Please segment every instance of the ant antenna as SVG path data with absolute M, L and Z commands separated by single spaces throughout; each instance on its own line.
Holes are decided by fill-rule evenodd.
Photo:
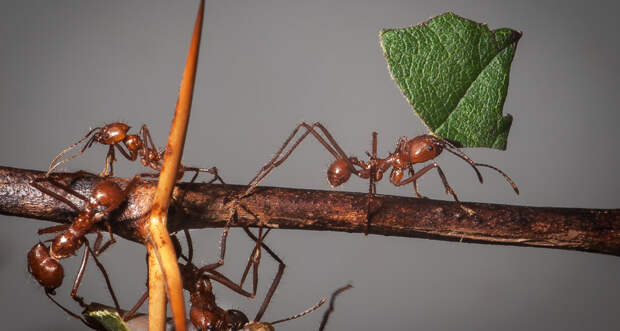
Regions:
M 490 168 L 500 173 L 505 179 L 510 184 L 517 195 L 520 193 L 518 188 L 514 181 L 506 174 L 504 172 L 497 168 L 493 166 L 486 164 L 479 163 L 475 163 L 476 166 L 485 167 Z
M 316 310 L 321 306 L 327 301 L 327 297 L 323 297 L 318 303 L 306 310 L 300 313 L 287 318 L 268 323 L 274 325 L 279 323 L 284 322 L 302 317 Z
M 477 168 L 476 167 L 477 164 L 468 156 L 452 143 L 444 139 L 438 138 L 440 137 L 436 137 L 432 136 L 435 138 L 443 144 L 447 151 L 461 158 L 471 165 L 475 172 L 481 184 L 482 182 L 483 184 L 483 178 L 481 174 Z
M 328 309 L 325 312 L 319 328 L 319 331 L 323 331 L 326 325 L 330 315 L 334 310 L 334 304 L 336 296 L 337 296 L 341 293 L 354 287 L 350 284 L 347 285 L 338 289 L 333 293 L 332 293 Z
M 67 153 L 85 140 L 91 138 L 89 142 L 87 142 L 86 146 L 92 144 L 92 140 L 94 136 L 90 137 L 93 133 L 97 130 L 101 129 L 101 127 L 97 127 L 89 130 L 89 132 L 82 138 L 76 142 L 69 146 L 54 158 L 51 162 L 48 170 L 45 176 L 48 177 L 53 170 L 62 164 L 67 162 L 79 156 L 84 152 L 85 148 L 80 152 L 64 159 L 58 162 L 56 162 L 60 159 Z

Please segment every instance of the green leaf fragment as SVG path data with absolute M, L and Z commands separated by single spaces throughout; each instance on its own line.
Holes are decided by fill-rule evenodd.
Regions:
M 486 25 L 474 22 L 451 13 L 445 13 L 417 26 L 397 29 L 382 30 L 380 34 L 381 43 L 391 75 L 415 111 L 431 132 L 443 138 L 460 143 L 464 147 L 488 147 L 505 150 L 512 120 L 512 115 L 503 116 L 503 109 L 508 87 L 510 67 L 521 33 L 507 28 L 491 31 Z
M 112 331 L 129 331 L 129 329 L 123 321 L 121 317 L 118 313 L 106 310 L 99 310 L 95 311 L 92 311 L 85 313 L 85 316 L 89 318 L 97 321 L 105 330 Z

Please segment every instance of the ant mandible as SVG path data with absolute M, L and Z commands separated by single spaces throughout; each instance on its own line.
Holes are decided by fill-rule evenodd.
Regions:
M 64 272 L 60 260 L 74 255 L 82 245 L 86 246 L 79 269 L 72 288 L 71 297 L 83 307 L 86 307 L 82 298 L 77 295 L 78 289 L 81 283 L 90 254 L 104 277 L 116 308 L 120 310 L 118 302 L 105 269 L 96 257 L 116 241 L 112 234 L 110 223 L 104 220 L 107 229 L 110 234 L 110 238 L 106 243 L 102 244 L 103 237 L 99 229 L 94 228 L 96 224 L 101 221 L 108 215 L 122 204 L 128 194 L 139 180 L 141 176 L 135 176 L 123 190 L 112 180 L 102 180 L 96 184 L 88 198 L 77 192 L 68 186 L 50 178 L 37 178 L 31 181 L 31 185 L 46 194 L 68 205 L 78 213 L 70 224 L 57 225 L 38 230 L 38 234 L 53 233 L 60 232 L 51 242 L 49 249 L 42 243 L 37 244 L 28 252 L 28 269 L 33 276 L 44 288 L 47 296 L 60 307 L 74 317 L 77 317 L 50 297 L 55 293 L 55 289 L 61 285 L 64 276 Z M 43 180 L 85 202 L 84 206 L 81 210 L 67 198 L 41 184 Z M 94 230 L 97 234 L 93 249 L 85 235 Z M 70 176 L 74 179 L 83 175 L 85 173 L 80 171 Z
M 481 184 L 484 180 L 477 167 L 484 167 L 492 169 L 500 173 L 512 187 L 515 192 L 519 194 L 518 188 L 512 179 L 502 171 L 493 166 L 475 162 L 456 146 L 452 143 L 437 136 L 426 134 L 412 138 L 402 137 L 398 140 L 395 150 L 384 158 L 377 158 L 377 132 L 372 132 L 372 154 L 368 153 L 369 161 L 361 161 L 356 157 L 350 157 L 346 154 L 326 128 L 319 122 L 310 125 L 302 121 L 293 131 L 273 157 L 257 174 L 252 180 L 247 190 L 238 199 L 251 194 L 259 184 L 277 167 L 282 164 L 305 138 L 311 133 L 336 159 L 327 169 L 327 178 L 330 185 L 334 188 L 348 181 L 352 174 L 364 179 L 369 179 L 369 190 L 365 234 L 369 232 L 372 200 L 376 193 L 376 182 L 381 180 L 385 172 L 392 168 L 389 178 L 391 183 L 396 186 L 401 186 L 413 183 L 414 192 L 418 198 L 424 197 L 418 192 L 417 180 L 432 169 L 436 169 L 443 183 L 446 193 L 452 195 L 455 201 L 459 202 L 456 193 L 450 186 L 443 171 L 436 160 L 414 173 L 413 165 L 434 160 L 441 154 L 444 149 L 469 163 L 474 170 Z M 289 149 L 284 152 L 301 128 L 307 129 L 298 139 L 293 142 Z M 403 179 L 405 170 L 409 170 L 410 178 Z M 319 130 L 325 137 L 320 134 L 315 128 Z
M 86 135 L 75 143 L 71 145 L 64 150 L 51 162 L 45 177 L 50 175 L 55 168 L 81 155 L 96 142 L 105 145 L 109 146 L 106 158 L 105 168 L 99 175 L 103 177 L 113 176 L 113 164 L 116 160 L 115 151 L 116 148 L 127 160 L 134 161 L 139 158 L 143 166 L 148 167 L 158 172 L 161 170 L 164 152 L 158 151 L 146 125 L 142 126 L 138 134 L 127 134 L 132 127 L 122 122 L 115 122 L 104 126 L 90 129 Z M 193 167 L 188 167 L 181 164 L 179 167 L 178 179 L 182 178 L 186 171 L 191 171 L 195 173 L 191 181 L 193 182 L 201 171 L 212 174 L 214 178 L 211 182 L 218 180 L 224 184 L 215 167 L 208 169 Z M 61 160 L 62 157 L 85 140 L 87 140 L 80 152 Z M 145 176 L 153 176 L 153 174 L 142 174 Z

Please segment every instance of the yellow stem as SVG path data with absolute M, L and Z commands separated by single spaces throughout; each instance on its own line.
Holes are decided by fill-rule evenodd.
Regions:
M 148 307 L 149 319 L 149 330 L 165 330 L 166 314 L 166 295 L 163 276 L 159 263 L 151 243 L 146 243 L 148 253 L 149 283 L 149 303 Z
M 160 295 L 165 282 L 176 330 L 181 331 L 186 331 L 186 321 L 182 279 L 178 267 L 176 255 L 166 227 L 167 219 L 167 213 L 173 188 L 176 181 L 186 135 L 190 112 L 193 93 L 202 26 L 204 6 L 204 0 L 201 0 L 197 15 L 181 84 L 174 116 L 172 122 L 161 171 L 148 226 L 150 239 L 153 245 L 148 245 L 150 261 L 155 258 L 155 263 L 149 263 L 149 291 L 156 291 L 153 296 L 149 295 L 149 305 L 158 305 L 154 310 L 149 309 L 149 330 L 155 331 L 164 329 L 157 323 L 163 318 L 160 316 L 152 316 L 151 313 L 163 314 L 165 320 L 165 311 L 160 310 L 161 302 L 166 297 Z M 159 279 L 155 278 L 161 270 Z M 157 270 L 157 264 L 161 269 Z M 151 319 L 155 320 L 151 325 Z

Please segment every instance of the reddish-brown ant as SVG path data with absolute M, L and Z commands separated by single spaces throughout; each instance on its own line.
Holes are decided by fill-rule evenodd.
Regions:
M 198 268 L 193 262 L 193 246 L 191 237 L 188 230 L 184 230 L 188 248 L 188 255 L 183 254 L 179 240 L 175 235 L 171 236 L 178 257 L 186 261 L 184 263 L 178 262 L 184 289 L 190 293 L 190 320 L 194 326 L 200 330 L 239 330 L 248 323 L 248 319 L 242 312 L 235 310 L 222 310 L 215 302 L 215 297 L 212 290 L 211 279 L 248 298 L 254 298 L 257 290 L 258 273 L 257 269 L 260 262 L 260 247 L 264 248 L 279 264 L 278 270 L 254 320 L 259 320 L 264 313 L 283 275 L 285 263 L 263 242 L 269 231 L 263 232 L 261 228 L 257 239 L 246 227 L 246 231 L 251 238 L 256 241 L 256 246 L 251 254 L 239 285 L 215 270 L 222 264 L 215 263 Z M 247 292 L 242 286 L 251 266 L 254 266 L 253 279 L 253 289 L 252 293 Z M 147 297 L 146 292 L 138 301 L 133 308 L 123 315 L 124 320 L 131 319 L 134 314 L 145 301 Z
M 35 245 L 28 254 L 28 270 L 45 289 L 46 294 L 55 303 L 72 316 L 84 321 L 82 318 L 64 308 L 51 298 L 50 294 L 54 294 L 54 289 L 61 285 L 64 274 L 60 260 L 72 256 L 82 245 L 86 246 L 80 267 L 71 291 L 71 297 L 84 307 L 83 299 L 76 294 L 81 283 L 90 254 L 104 277 L 109 291 L 116 307 L 120 309 L 108 276 L 103 266 L 96 257 L 114 242 L 110 224 L 104 220 L 111 237 L 107 242 L 102 245 L 103 237 L 99 229 L 95 228 L 96 223 L 102 221 L 106 216 L 119 207 L 141 177 L 135 176 L 123 191 L 115 182 L 108 180 L 102 180 L 96 184 L 88 198 L 72 189 L 68 186 L 50 178 L 37 178 L 30 183 L 42 192 L 65 203 L 78 213 L 71 224 L 53 226 L 39 230 L 38 234 L 61 232 L 52 240 L 49 249 L 42 243 Z M 67 198 L 41 184 L 43 180 L 86 202 L 81 210 Z M 85 235 L 93 230 L 98 234 L 92 249 Z M 73 174 L 73 178 L 82 176 L 83 172 Z
M 50 164 L 46 176 L 49 176 L 53 170 L 62 164 L 81 155 L 96 142 L 105 145 L 109 146 L 104 170 L 99 175 L 103 177 L 113 176 L 113 164 L 116 160 L 115 153 L 116 148 L 126 158 L 132 162 L 139 158 L 144 167 L 148 167 L 158 172 L 161 170 L 164 152 L 157 150 L 146 124 L 142 126 L 138 134 L 127 134 L 131 127 L 124 123 L 120 122 L 114 122 L 101 127 L 97 127 L 92 129 L 82 138 L 62 151 Z M 214 181 L 218 180 L 223 183 L 215 167 L 207 169 L 192 167 L 187 167 L 181 164 L 179 170 L 178 177 L 181 179 L 186 171 L 190 171 L 195 172 L 192 183 L 201 171 L 214 175 Z M 87 140 L 81 150 L 76 154 L 61 160 L 64 155 L 77 146 L 85 140 Z M 152 176 L 152 174 L 142 174 L 148 176 Z
M 370 159 L 366 162 L 354 157 L 349 157 L 338 144 L 330 133 L 320 122 L 310 125 L 302 121 L 293 131 L 273 157 L 258 173 L 251 181 L 248 189 L 239 198 L 249 195 L 265 177 L 286 160 L 299 144 L 311 133 L 336 159 L 327 169 L 327 178 L 330 185 L 336 187 L 346 182 L 352 174 L 365 179 L 369 179 L 369 196 L 367 208 L 367 222 L 365 231 L 367 235 L 370 226 L 371 206 L 373 198 L 376 192 L 376 182 L 381 180 L 385 172 L 392 168 L 389 178 L 391 183 L 396 186 L 401 186 L 413 183 L 414 192 L 418 197 L 422 197 L 417 188 L 417 179 L 431 170 L 436 168 L 447 193 L 451 195 L 459 203 L 456 193 L 449 185 L 443 171 L 435 160 L 415 173 L 412 165 L 433 160 L 439 156 L 444 149 L 468 162 L 472 166 L 481 184 L 484 180 L 477 167 L 487 167 L 499 172 L 510 184 L 518 195 L 519 191 L 513 180 L 502 171 L 493 166 L 475 162 L 451 142 L 433 135 L 425 134 L 413 138 L 401 137 L 397 143 L 395 151 L 384 158 L 377 158 L 377 132 L 372 133 L 372 154 L 367 153 Z M 307 129 L 290 147 L 285 153 L 285 150 L 301 128 Z M 410 178 L 403 179 L 405 170 L 409 170 Z M 325 137 L 315 130 L 315 128 L 321 131 Z

